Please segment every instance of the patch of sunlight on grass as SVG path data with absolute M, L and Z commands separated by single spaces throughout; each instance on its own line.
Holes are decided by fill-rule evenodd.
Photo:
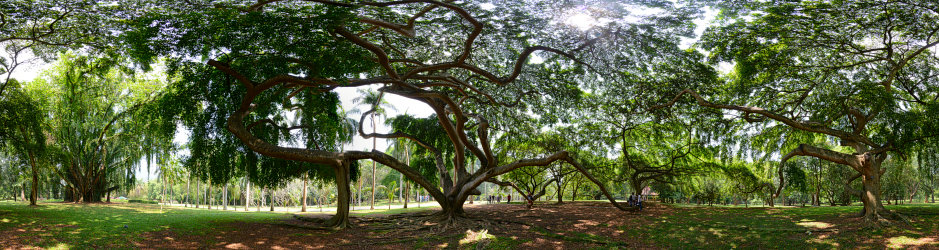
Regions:
M 708 231 L 715 235 L 719 237 L 722 237 L 726 235 L 722 233 L 724 230 L 712 228 L 709 228 Z
M 899 236 L 897 237 L 893 237 L 888 239 L 887 243 L 888 243 L 887 247 L 892 248 L 908 248 L 912 246 L 923 246 L 927 244 L 933 244 L 937 243 L 937 238 L 933 237 L 927 237 L 916 239 L 910 237 L 904 236 Z
M 0 220 L 0 222 L 7 223 L 11 222 L 10 221 L 10 220 L 6 218 L 2 218 L 4 219 Z
M 820 244 L 830 245 L 834 248 L 839 248 L 840 244 L 833 239 L 829 237 L 829 235 L 820 234 L 819 236 L 813 239 L 809 240 L 809 242 Z
M 57 250 L 62 249 L 69 249 L 72 247 L 67 244 L 63 243 L 60 243 L 50 248 L 46 248 L 49 249 Z
M 813 228 L 824 229 L 828 228 L 833 227 L 833 225 L 828 223 L 815 221 L 802 221 L 804 222 L 795 223 L 798 225 L 809 228 Z
M 475 232 L 471 230 L 467 230 L 464 238 L 459 241 L 459 244 L 462 245 L 478 242 L 480 241 L 493 239 L 496 237 L 488 233 L 488 229 L 484 229 L 477 232 Z

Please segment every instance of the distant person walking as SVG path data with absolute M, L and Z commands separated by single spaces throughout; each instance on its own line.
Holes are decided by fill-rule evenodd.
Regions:
M 510 203 L 511 201 L 511 195 L 508 195 L 507 198 L 507 203 Z
M 501 197 L 503 196 L 499 195 L 498 195 L 496 199 L 497 203 L 500 203 L 501 201 Z
M 642 200 L 643 198 L 641 194 L 639 194 L 636 199 L 639 209 L 639 211 L 642 211 L 643 207 L 643 202 Z

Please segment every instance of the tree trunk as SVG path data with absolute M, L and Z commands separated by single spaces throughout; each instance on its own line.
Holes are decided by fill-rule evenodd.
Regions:
M 893 214 L 886 209 L 884 207 L 880 200 L 881 190 L 880 180 L 881 182 L 880 166 L 879 162 L 871 162 L 870 165 L 861 170 L 867 170 L 863 173 L 862 180 L 863 188 L 861 195 L 861 200 L 863 203 L 863 209 L 862 214 L 865 221 L 870 225 L 874 225 L 886 216 L 890 216 L 887 218 L 893 218 Z
M 578 191 L 580 188 L 580 178 L 577 178 L 574 183 L 574 187 L 572 195 L 572 201 L 576 201 Z
M 161 173 L 161 177 L 160 175 L 161 181 L 161 194 L 160 201 L 161 209 L 162 211 L 162 207 L 165 201 L 165 173 Z
M 377 181 L 376 172 L 376 163 L 373 159 L 372 162 L 372 178 L 370 208 L 370 210 L 374 210 L 374 205 L 376 186 L 376 179 Z M 375 118 L 375 117 L 374 113 L 371 114 L 372 121 L 373 133 L 377 133 Z M 377 150 L 377 138 L 373 138 L 373 150 Z
M 251 200 L 250 195 L 251 191 L 250 186 L 250 181 L 246 176 L 245 179 L 246 186 L 245 191 L 245 210 L 247 213 Z
M 190 207 L 188 206 L 192 203 L 192 199 L 190 188 L 190 182 L 191 182 L 190 178 L 187 178 L 186 185 L 187 183 L 186 198 L 185 207 Z
M 201 186 L 201 182 L 197 181 L 197 186 L 196 191 L 198 196 L 198 192 L 201 191 L 202 191 Z M 200 203 L 197 199 L 195 203 L 195 208 L 199 208 L 201 201 Z
M 349 173 L 350 171 L 348 162 L 345 162 L 342 166 L 336 169 L 336 180 L 338 197 L 337 198 L 337 208 L 336 213 L 333 217 L 326 221 L 326 226 L 336 228 L 345 228 L 351 225 L 349 217 L 350 206 L 351 200 L 350 177 Z
M 228 192 L 227 187 L 228 189 L 228 183 L 226 183 L 223 187 L 222 201 L 223 203 L 223 210 L 227 210 L 228 200 Z
M 274 189 L 270 189 L 269 191 L 270 201 L 270 211 L 274 212 Z
M 211 209 L 212 200 L 213 196 L 211 193 L 211 182 L 207 183 L 206 199 L 206 203 L 207 209 Z
M 406 183 L 404 186 L 405 189 L 403 198 L 404 200 L 403 208 L 407 209 L 410 195 L 410 188 L 411 184 L 410 183 Z
M 306 212 L 307 210 L 307 187 L 308 175 L 304 174 L 303 185 L 302 203 L 302 207 L 301 212 Z
M 28 155 L 31 168 L 32 172 L 32 178 L 30 198 L 30 206 L 37 206 L 38 192 L 38 168 L 34 153 L 30 152 L 29 151 Z

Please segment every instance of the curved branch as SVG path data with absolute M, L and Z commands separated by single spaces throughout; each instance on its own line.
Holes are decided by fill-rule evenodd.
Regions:
M 522 167 L 535 166 L 545 167 L 556 161 L 564 161 L 569 163 L 592 182 L 596 184 L 601 191 L 615 207 L 623 211 L 629 210 L 629 208 L 625 207 L 617 202 L 606 188 L 605 185 L 594 177 L 583 167 L 572 158 L 567 151 L 561 151 L 545 158 L 535 159 L 528 159 L 518 160 L 514 162 L 484 171 L 480 171 L 472 175 L 470 181 L 463 188 L 460 192 L 461 196 L 473 189 L 484 181 L 496 176 L 501 175 Z
M 845 140 L 849 140 L 861 142 L 867 145 L 874 147 L 878 146 L 865 137 L 825 127 L 821 127 L 812 123 L 796 121 L 776 113 L 757 107 L 717 104 L 712 103 L 706 100 L 696 92 L 690 89 L 686 89 L 682 91 L 666 104 L 653 106 L 648 110 L 652 110 L 670 107 L 676 103 L 684 94 L 689 94 L 694 98 L 699 106 L 728 110 L 741 111 L 739 112 L 758 114 L 765 117 L 785 124 L 793 128 L 809 132 L 820 133 L 836 137 Z

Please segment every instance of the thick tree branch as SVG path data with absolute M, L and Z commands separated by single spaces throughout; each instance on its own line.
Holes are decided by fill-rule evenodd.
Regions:
M 689 94 L 694 98 L 699 106 L 727 110 L 731 110 L 749 113 L 757 114 L 782 123 L 787 125 L 793 128 L 809 132 L 825 134 L 839 138 L 844 140 L 848 140 L 860 142 L 872 147 L 878 147 L 866 137 L 855 134 L 820 126 L 814 123 L 797 121 L 773 112 L 757 107 L 717 104 L 712 103 L 706 100 L 693 90 L 685 89 L 674 98 L 666 104 L 654 106 L 648 110 L 652 110 L 670 107 L 676 103 L 684 94 Z

